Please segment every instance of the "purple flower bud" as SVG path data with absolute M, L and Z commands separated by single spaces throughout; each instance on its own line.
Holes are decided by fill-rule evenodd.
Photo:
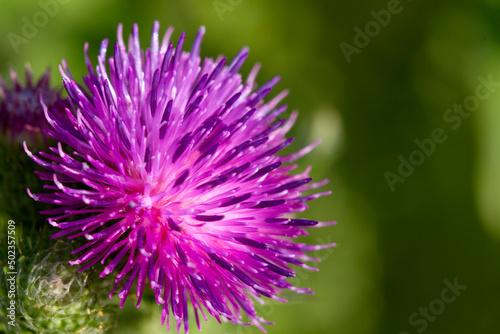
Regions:
M 12 82 L 12 87 L 9 87 L 4 80 L 0 77 L 0 131 L 13 143 L 22 143 L 23 140 L 27 140 L 31 143 L 37 143 L 42 140 L 46 142 L 45 130 L 51 127 L 45 117 L 41 99 L 48 109 L 53 109 L 54 116 L 60 118 L 64 112 L 65 108 L 69 106 L 68 102 L 60 96 L 61 89 L 52 88 L 50 84 L 50 71 L 48 68 L 36 83 L 34 82 L 32 73 L 28 64 L 25 68 L 25 85 L 20 82 L 16 73 L 14 70 L 10 70 L 10 78 Z

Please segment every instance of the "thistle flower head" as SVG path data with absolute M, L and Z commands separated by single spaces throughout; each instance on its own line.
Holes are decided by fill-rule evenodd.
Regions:
M 21 84 L 15 71 L 11 69 L 9 73 L 12 84 L 10 88 L 0 76 L 0 128 L 3 133 L 11 137 L 11 142 L 17 142 L 21 143 L 24 139 L 33 142 L 45 137 L 43 131 L 49 126 L 44 114 L 40 99 L 42 98 L 47 107 L 62 111 L 67 104 L 60 96 L 61 90 L 52 88 L 50 84 L 50 71 L 48 68 L 36 83 L 34 82 L 32 73 L 30 68 L 27 64 L 25 67 L 25 85 Z
M 116 275 L 115 288 L 123 304 L 135 283 L 139 306 L 146 284 L 153 290 L 157 302 L 163 305 L 162 323 L 172 314 L 179 330 L 183 323 L 188 332 L 188 304 L 192 304 L 199 328 L 199 311 L 206 320 L 205 310 L 214 317 L 242 325 L 245 314 L 251 323 L 261 328 L 265 320 L 257 315 L 251 297 L 260 301 L 262 296 L 282 301 L 277 295 L 284 288 L 307 294 L 310 289 L 293 287 L 286 279 L 295 275 L 291 264 L 311 269 L 303 261 L 315 260 L 304 253 L 333 245 L 309 245 L 293 242 L 293 238 L 307 234 L 304 228 L 326 225 L 313 220 L 290 218 L 290 214 L 306 210 L 306 202 L 330 192 L 301 195 L 305 191 L 324 185 L 327 181 L 312 184 L 307 169 L 302 173 L 290 174 L 297 167 L 292 162 L 311 150 L 317 142 L 291 155 L 278 155 L 279 151 L 292 143 L 284 137 L 298 115 L 293 112 L 288 120 L 278 118 L 287 108 L 278 104 L 288 94 L 284 91 L 265 103 L 265 98 L 280 78 L 274 78 L 258 88 L 254 82 L 260 65 L 254 66 L 245 82 L 238 72 L 248 53 L 244 47 L 228 65 L 224 57 L 200 59 L 199 53 L 204 27 L 200 29 L 189 52 L 183 52 L 184 32 L 175 46 L 170 40 L 173 30 L 169 28 L 160 43 L 159 24 L 154 23 L 150 47 L 143 52 L 140 47 L 137 24 L 125 45 L 120 24 L 113 55 L 106 61 L 107 39 L 102 42 L 95 71 L 85 50 L 89 75 L 84 76 L 85 90 L 74 81 L 64 62 L 61 68 L 64 85 L 77 111 L 67 110 L 65 119 L 46 108 L 45 113 L 52 127 L 48 133 L 61 143 L 37 156 L 26 148 L 26 152 L 47 171 L 39 172 L 42 179 L 53 182 L 50 193 L 30 194 L 36 200 L 56 204 L 61 207 L 45 211 L 51 224 L 62 229 L 52 237 L 84 237 L 89 241 L 74 253 L 81 254 L 72 264 L 82 265 L 82 270 L 101 262 L 104 266 L 101 276 Z M 61 142 L 71 147 L 75 152 L 64 152 Z
M 40 148 L 48 148 L 49 138 L 44 133 L 49 124 L 45 117 L 43 107 L 39 99 L 43 98 L 47 107 L 51 109 L 54 114 L 60 114 L 64 111 L 64 107 L 69 105 L 69 101 L 61 96 L 61 88 L 52 88 L 50 84 L 50 69 L 46 70 L 39 80 L 35 81 L 29 65 L 25 65 L 25 84 L 21 83 L 15 71 L 11 69 L 10 74 L 11 84 L 7 84 L 0 76 L 0 171 L 0 186 L 2 190 L 0 194 L 0 212 L 24 224 L 33 225 L 43 221 L 37 212 L 49 206 L 40 202 L 35 205 L 25 192 L 26 187 L 30 187 L 34 191 L 42 190 L 43 184 L 33 172 L 36 165 L 25 153 L 22 147 L 23 140 L 29 141 L 30 145 Z

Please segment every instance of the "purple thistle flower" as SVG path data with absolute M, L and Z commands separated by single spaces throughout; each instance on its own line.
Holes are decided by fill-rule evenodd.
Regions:
M 0 128 L 3 133 L 9 136 L 12 143 L 16 142 L 19 143 L 26 139 L 35 142 L 40 139 L 46 140 L 44 132 L 49 126 L 44 114 L 43 108 L 40 102 L 41 97 L 45 104 L 61 113 L 67 105 L 66 101 L 60 97 L 61 89 L 53 89 L 50 85 L 50 71 L 48 68 L 37 82 L 33 82 L 33 75 L 29 66 L 25 65 L 25 85 L 21 84 L 15 71 L 11 69 L 9 73 L 13 86 L 12 88 L 8 87 L 4 80 L 0 76 Z
M 64 85 L 77 111 L 66 110 L 67 118 L 61 118 L 46 107 L 45 114 L 52 127 L 49 135 L 76 150 L 72 154 L 65 152 L 61 144 L 37 156 L 25 148 L 28 155 L 48 171 L 38 172 L 43 180 L 53 181 L 52 193 L 29 194 L 36 200 L 62 206 L 42 213 L 50 215 L 49 223 L 62 229 L 52 237 L 85 237 L 89 242 L 74 252 L 82 254 L 70 264 L 84 264 L 82 271 L 100 261 L 105 267 L 100 276 L 116 273 L 116 288 L 123 304 L 135 282 L 139 306 L 147 280 L 159 305 L 163 303 L 162 324 L 173 313 L 179 332 L 182 323 L 188 332 L 188 303 L 192 304 L 199 329 L 199 310 L 205 319 L 204 308 L 219 321 L 223 318 L 242 325 L 245 313 L 254 325 L 265 331 L 260 323 L 269 323 L 257 315 L 250 296 L 259 301 L 261 296 L 283 301 L 277 295 L 283 288 L 310 294 L 310 288 L 296 288 L 285 279 L 295 276 L 290 264 L 314 270 L 302 262 L 318 260 L 303 253 L 333 246 L 296 243 L 290 239 L 307 233 L 304 228 L 334 224 L 287 217 L 307 208 L 306 202 L 331 192 L 326 192 L 303 196 L 303 192 L 323 185 L 328 182 L 310 183 L 309 168 L 299 174 L 290 174 L 296 167 L 292 162 L 309 152 L 319 141 L 289 156 L 276 154 L 291 143 L 285 136 L 298 115 L 294 111 L 288 121 L 277 119 L 287 106 L 277 106 L 288 92 L 282 92 L 267 103 L 263 100 L 280 78 L 275 78 L 256 89 L 254 81 L 260 65 L 255 65 L 244 84 L 238 71 L 249 52 L 244 47 L 228 66 L 224 57 L 201 60 L 199 53 L 204 27 L 199 30 L 190 52 L 182 52 L 184 32 L 175 47 L 169 40 L 174 29 L 170 27 L 159 43 L 159 23 L 154 23 L 150 49 L 140 50 L 137 24 L 134 28 L 127 45 L 123 41 L 121 24 L 118 28 L 118 41 L 114 47 L 114 56 L 108 59 L 109 73 L 106 64 L 107 39 L 102 42 L 95 72 L 85 49 L 88 75 L 83 78 L 87 91 L 72 79 L 65 62 L 61 68 Z M 69 186 L 79 182 L 82 187 L 78 189 Z

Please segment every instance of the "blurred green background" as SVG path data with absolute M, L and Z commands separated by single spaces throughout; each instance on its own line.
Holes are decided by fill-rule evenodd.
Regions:
M 262 68 L 257 81 L 263 83 L 278 73 L 283 78 L 275 91 L 290 89 L 286 102 L 291 110 L 300 110 L 300 117 L 292 132 L 297 149 L 319 137 L 324 143 L 300 162 L 302 167 L 313 165 L 312 175 L 317 179 L 329 178 L 333 194 L 311 203 L 311 210 L 302 215 L 319 220 L 338 220 L 338 226 L 314 230 L 306 240 L 311 243 L 338 242 L 337 248 L 317 253 L 322 259 L 319 273 L 300 271 L 295 281 L 298 286 L 310 286 L 317 292 L 313 297 L 286 293 L 288 304 L 272 303 L 261 309 L 261 315 L 277 324 L 266 327 L 270 333 L 381 333 L 385 334 L 432 333 L 500 333 L 500 110 L 500 42 L 500 2 L 492 0 L 474 1 L 431 0 L 378 1 L 266 1 L 262 0 L 180 1 L 126 1 L 70 0 L 60 1 L 58 11 L 30 37 L 14 48 L 8 36 L 12 33 L 22 36 L 23 18 L 33 22 L 33 16 L 43 9 L 38 1 L 0 0 L 0 75 L 5 76 L 9 68 L 21 71 L 25 62 L 30 62 L 37 77 L 50 65 L 55 83 L 61 79 L 57 67 L 65 57 L 74 76 L 84 75 L 83 44 L 89 41 L 91 58 L 94 63 L 102 38 L 115 42 L 117 24 L 122 21 L 127 35 L 135 21 L 139 24 L 143 48 L 147 47 L 153 20 L 159 20 L 164 31 L 169 25 L 175 26 L 174 40 L 185 30 L 187 34 L 186 46 L 191 43 L 199 26 L 206 26 L 207 32 L 202 45 L 202 56 L 216 57 L 220 53 L 232 58 L 244 44 L 252 50 L 242 71 L 245 76 L 255 62 L 262 62 Z M 158 306 L 142 305 L 138 310 L 131 299 L 122 310 L 118 325 L 111 333 L 163 333 Z M 213 318 L 202 325 L 202 333 L 259 333 L 255 328 L 218 324 Z M 442 129 L 446 140 L 429 144 L 435 129 Z M 457 113 L 453 108 L 465 103 L 472 112 Z M 419 153 L 415 140 L 426 143 L 427 154 Z M 455 294 L 447 287 L 454 284 L 462 286 Z M 402 159 L 419 166 L 400 167 Z M 486 87 L 479 77 L 494 82 Z M 198 332 L 192 321 L 192 332 Z

